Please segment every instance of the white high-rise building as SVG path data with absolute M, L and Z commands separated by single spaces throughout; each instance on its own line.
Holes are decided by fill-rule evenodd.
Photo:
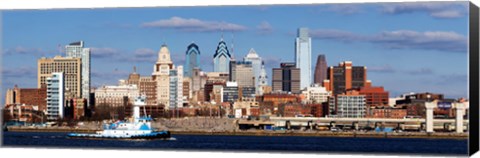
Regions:
M 306 87 L 310 86 L 312 82 L 311 69 L 311 39 L 309 36 L 308 32 L 308 28 L 298 28 L 298 33 L 295 44 L 295 54 L 296 68 L 300 68 L 300 89 L 304 89 Z
M 156 101 L 157 105 L 164 105 L 167 110 L 170 106 L 170 75 L 170 71 L 173 67 L 173 62 L 172 62 L 170 57 L 170 53 L 167 47 L 167 45 L 163 44 L 165 45 L 162 45 L 159 52 L 158 53 L 158 58 L 156 63 L 154 66 L 154 70 L 152 74 L 152 76 L 156 83 Z
M 65 87 L 64 84 L 64 76 L 63 72 L 54 72 L 51 77 L 46 78 L 47 84 L 47 119 L 49 120 L 53 120 L 62 119 L 63 117 L 64 96 Z
M 183 66 L 177 66 L 179 67 L 170 70 L 169 86 L 169 90 L 170 94 L 169 93 L 169 98 L 170 104 L 169 102 L 170 109 L 182 108 L 183 106 Z
M 90 68 L 91 64 L 90 59 L 90 48 L 84 48 L 84 44 L 83 40 L 78 42 L 70 43 L 69 45 L 65 46 L 66 52 L 67 57 L 80 58 L 81 58 L 82 65 L 81 72 L 81 90 L 82 98 L 84 98 L 88 100 L 90 100 Z
M 258 81 L 261 74 L 262 68 L 263 63 L 261 57 L 259 57 L 259 56 L 253 48 L 251 48 L 248 54 L 244 57 L 244 61 L 250 61 L 252 64 L 254 80 L 254 85 L 257 90 L 256 94 L 258 94 L 258 89 L 260 89 L 259 87 L 259 83 Z
M 156 91 L 155 89 L 156 97 L 156 105 L 164 105 L 166 110 L 177 107 L 183 107 L 183 77 L 184 71 L 183 66 L 174 67 L 168 48 L 166 44 L 162 45 L 158 54 L 158 58 L 156 63 L 154 66 L 154 70 L 152 74 L 152 78 L 156 83 Z

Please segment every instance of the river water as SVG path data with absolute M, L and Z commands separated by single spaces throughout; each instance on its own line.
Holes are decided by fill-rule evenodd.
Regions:
M 42 133 L 12 132 L 3 132 L 3 146 L 16 147 L 39 147 L 43 148 L 48 147 L 82 148 L 91 149 L 107 148 L 122 149 L 128 148 L 133 149 L 166 150 L 225 151 L 226 150 L 237 151 L 282 152 L 311 152 L 324 153 L 328 152 L 343 153 L 347 152 L 352 153 L 386 153 L 408 154 L 445 155 L 443 156 L 452 155 L 466 156 L 468 149 L 468 141 L 465 139 L 435 139 L 413 138 L 354 138 L 332 137 L 269 136 L 221 136 L 199 135 L 172 135 L 173 140 L 102 140 L 80 139 L 72 139 L 66 137 L 67 133 Z

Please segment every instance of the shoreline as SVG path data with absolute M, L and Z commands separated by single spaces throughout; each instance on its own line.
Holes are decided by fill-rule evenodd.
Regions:
M 470 134 L 466 133 L 459 134 L 457 133 L 433 133 L 411 132 L 394 133 L 378 132 L 342 132 L 320 131 L 274 131 L 252 130 L 244 131 L 240 130 L 232 131 L 204 131 L 200 130 L 196 131 L 192 131 L 176 130 L 173 129 L 168 131 L 170 131 L 172 135 L 214 135 L 237 136 L 291 136 L 314 137 L 332 137 L 355 138 L 413 138 L 436 139 L 468 139 Z M 100 129 L 73 128 L 67 127 L 8 127 L 8 132 L 62 132 L 69 133 L 67 132 L 78 133 L 94 133 Z

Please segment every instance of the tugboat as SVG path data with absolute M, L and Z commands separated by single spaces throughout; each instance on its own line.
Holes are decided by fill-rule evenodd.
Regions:
M 106 124 L 103 125 L 103 131 L 97 131 L 96 134 L 72 133 L 68 134 L 68 138 L 95 138 L 128 139 L 167 139 L 171 137 L 170 132 L 165 130 L 163 131 L 156 131 L 152 129 L 151 124 L 152 119 L 148 116 L 146 116 L 140 117 L 140 107 L 145 106 L 145 102 L 146 98 L 143 94 L 135 99 L 133 110 L 133 120 L 128 122 L 118 121 L 114 123 Z

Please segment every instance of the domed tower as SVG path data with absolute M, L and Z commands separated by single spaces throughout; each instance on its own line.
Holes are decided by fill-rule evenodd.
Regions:
M 154 66 L 154 70 L 152 74 L 152 78 L 156 83 L 156 100 L 157 105 L 164 105 L 166 109 L 167 108 L 169 107 L 169 85 L 170 71 L 173 67 L 173 62 L 171 61 L 169 49 L 168 49 L 167 45 L 163 44 L 160 49 L 158 53 L 158 58 L 156 63 Z
M 263 95 L 264 91 L 263 93 L 263 86 L 267 86 L 268 84 L 268 79 L 266 71 L 263 63 L 262 63 L 260 75 L 256 77 L 258 77 L 257 84 L 258 82 L 257 91 L 257 92 L 259 95 Z
M 158 58 L 156 63 L 154 67 L 153 75 L 168 75 L 168 71 L 166 70 L 170 70 L 172 68 L 173 64 L 173 62 L 171 61 L 169 49 L 168 49 L 167 45 L 163 44 L 160 49 L 158 53 Z

